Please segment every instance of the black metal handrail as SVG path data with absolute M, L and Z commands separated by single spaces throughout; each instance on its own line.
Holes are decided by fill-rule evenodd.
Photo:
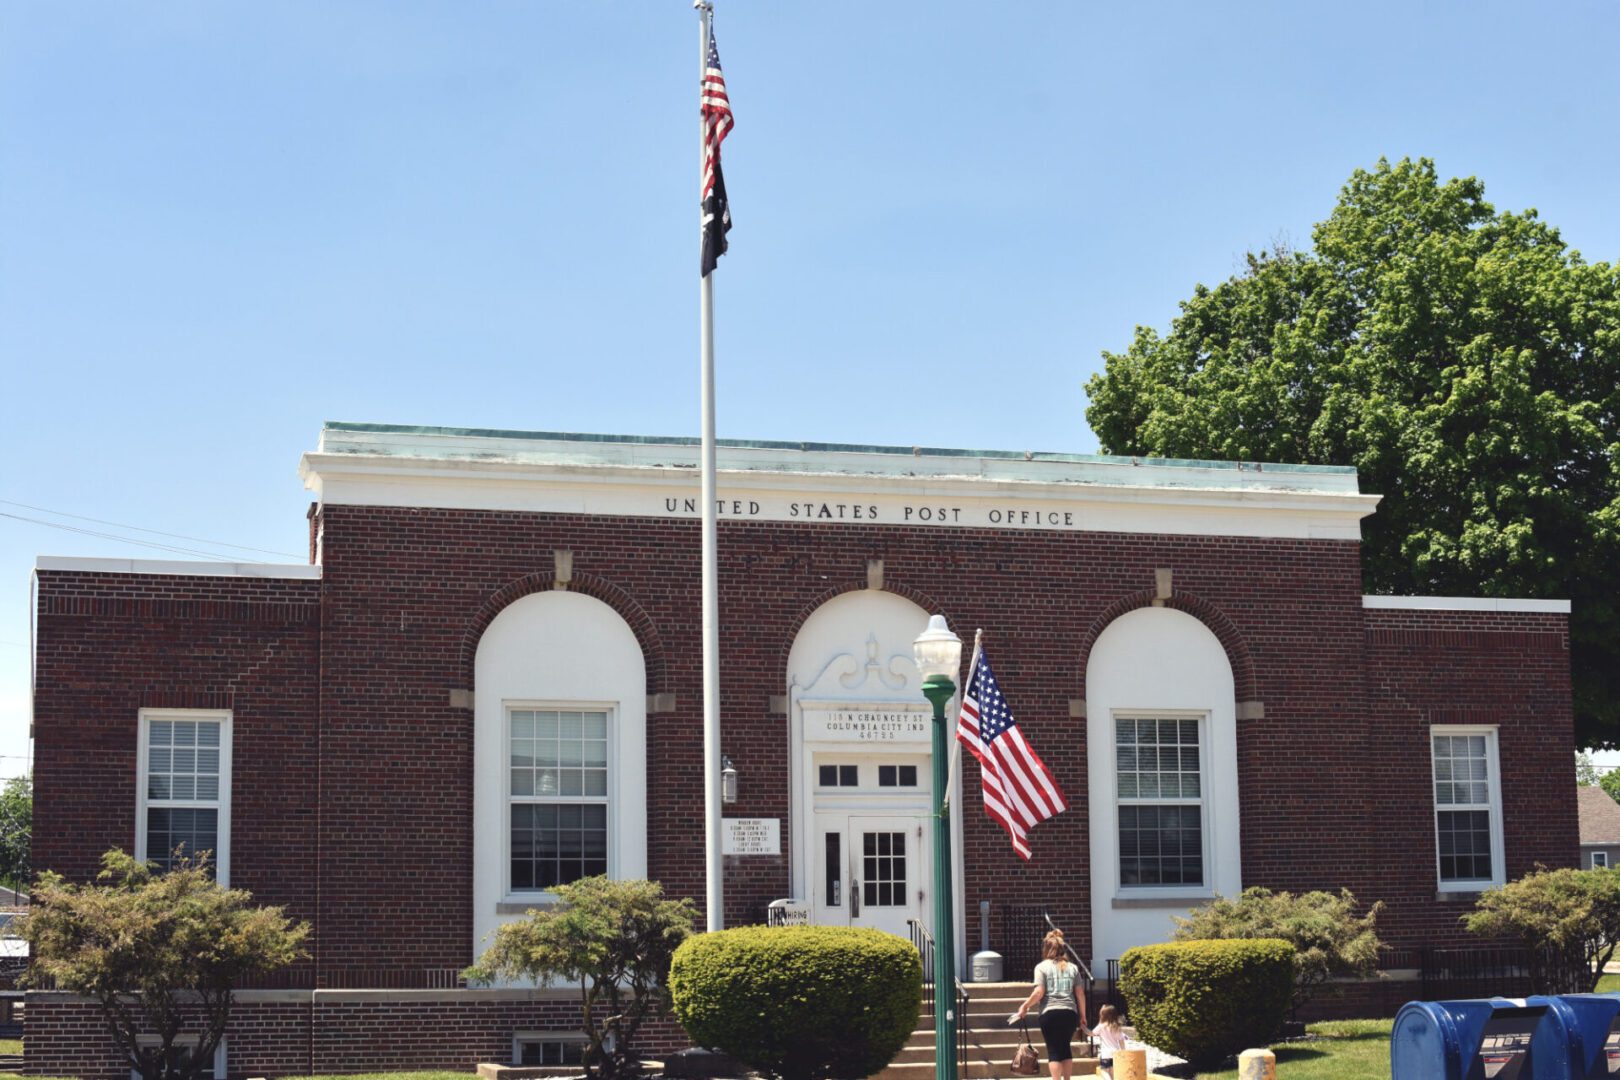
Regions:
M 935 949 L 934 937 L 919 919 L 907 919 L 911 942 L 921 955 L 923 974 L 923 994 L 922 1009 L 930 1015 L 934 1015 L 936 1002 Z M 967 1060 L 968 997 L 962 982 L 951 973 L 955 991 L 956 1045 L 957 1076 L 966 1076 Z

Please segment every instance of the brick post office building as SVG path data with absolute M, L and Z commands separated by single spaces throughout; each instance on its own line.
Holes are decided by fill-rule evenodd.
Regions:
M 1047 911 L 1094 966 L 1170 933 L 1172 914 L 1247 886 L 1340 889 L 1387 904 L 1380 931 L 1394 945 L 1463 943 L 1458 918 L 1481 888 L 1578 858 L 1566 603 L 1363 595 L 1359 528 L 1377 506 L 1352 469 L 780 443 L 727 443 L 720 448 L 721 742 L 739 777 L 725 872 L 727 924 L 762 921 L 769 901 L 796 897 L 816 922 L 902 929 L 930 913 L 929 726 L 910 643 L 936 611 L 967 639 L 981 627 L 1004 693 L 1072 808 L 1034 831 L 1027 865 L 979 805 L 977 762 L 961 765 L 954 833 L 957 956 L 977 950 L 979 905 L 990 904 L 993 947 L 1018 950 L 1014 913 Z M 216 851 L 219 877 L 312 922 L 311 960 L 273 987 L 244 994 L 223 1063 L 231 1076 L 470 1064 L 559 1051 L 574 1035 L 568 991 L 459 988 L 455 978 L 491 932 L 581 874 L 648 877 L 701 902 L 704 885 L 698 446 L 690 440 L 329 424 L 301 469 L 313 497 L 307 567 L 40 558 L 37 575 L 35 865 L 85 879 L 114 844 L 159 861 L 177 843 Z M 113 1078 L 118 1059 L 85 1003 L 38 993 L 27 1002 L 29 1069 Z M 680 1040 L 668 1025 L 650 1036 L 654 1048 Z

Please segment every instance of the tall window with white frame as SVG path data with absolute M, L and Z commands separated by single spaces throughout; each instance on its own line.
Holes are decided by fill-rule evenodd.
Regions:
M 231 714 L 224 711 L 184 710 L 143 710 L 140 715 L 139 799 L 137 808 L 136 857 L 154 862 L 165 871 L 173 867 L 177 849 L 188 859 L 209 851 L 215 880 L 228 885 Z
M 1445 890 L 1473 891 L 1505 883 L 1503 857 L 1496 729 L 1480 727 L 1436 726 L 1431 729 L 1431 741 L 1439 885 Z
M 609 710 L 513 707 L 508 709 L 508 738 L 510 841 L 510 892 L 545 892 L 585 877 L 609 872 Z
M 1121 888 L 1200 888 L 1205 885 L 1204 844 L 1203 719 L 1197 717 L 1115 716 L 1120 879 Z

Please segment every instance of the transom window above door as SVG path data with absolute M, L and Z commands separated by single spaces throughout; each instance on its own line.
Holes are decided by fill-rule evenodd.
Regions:
M 859 789 L 897 795 L 925 791 L 929 781 L 926 759 L 911 758 L 907 759 L 892 755 L 855 760 L 833 761 L 820 760 L 813 771 L 817 790 L 834 791 Z

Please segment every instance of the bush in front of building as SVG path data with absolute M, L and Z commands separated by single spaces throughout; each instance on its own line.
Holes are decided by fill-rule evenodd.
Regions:
M 921 956 L 907 940 L 875 930 L 843 927 L 764 927 L 752 926 L 695 936 L 676 951 L 669 978 L 676 1017 L 695 1043 L 727 1053 L 757 1071 L 787 1080 L 867 1077 L 891 1063 L 917 1026 L 922 984 Z
M 1620 868 L 1598 868 L 1586 870 L 1540 868 L 1499 888 L 1487 890 L 1476 903 L 1476 910 L 1462 917 L 1468 930 L 1485 938 L 1516 938 L 1531 950 L 1533 992 L 1540 994 L 1593 993 L 1605 967 L 1620 944 Z
M 248 891 L 227 889 L 214 880 L 206 857 L 178 858 L 167 873 L 116 849 L 105 853 L 97 884 L 74 885 L 50 870 L 38 876 L 30 913 L 21 920 L 20 933 L 29 943 L 33 967 L 23 980 L 93 999 L 117 1037 L 131 1069 L 145 1080 L 193 1080 L 210 1071 L 232 1009 L 232 989 L 246 977 L 275 970 L 302 958 L 308 925 L 289 921 L 281 908 L 254 906 Z M 142 1036 L 156 1036 L 156 1042 L 142 1043 Z
M 560 979 L 579 984 L 582 1028 L 586 1036 L 585 1066 L 588 1076 L 606 1078 L 633 1076 L 641 1071 L 633 1045 L 642 1022 L 665 1009 L 671 957 L 692 932 L 697 910 L 690 899 L 665 900 L 660 884 L 645 880 L 616 880 L 594 875 L 556 888 L 557 906 L 548 910 L 530 910 L 524 919 L 499 926 L 492 945 L 464 975 L 474 984 L 516 979 L 543 981 Z
M 1267 1045 L 1279 1031 L 1288 1011 L 1294 985 L 1296 949 L 1279 938 L 1178 941 L 1128 949 L 1120 959 L 1120 985 L 1130 1017 L 1141 1040 L 1186 1059 L 1199 1071 L 1212 1070 L 1245 1048 Z
M 1189 918 L 1176 917 L 1175 941 L 1274 938 L 1289 942 L 1296 948 L 1294 989 L 1291 1007 L 1299 1010 L 1330 977 L 1370 977 L 1375 973 L 1380 944 L 1375 921 L 1385 905 L 1376 901 L 1364 914 L 1358 914 L 1356 898 L 1346 889 L 1337 895 L 1321 890 L 1297 894 L 1258 887 L 1247 888 L 1236 898 L 1220 897 L 1193 911 Z

